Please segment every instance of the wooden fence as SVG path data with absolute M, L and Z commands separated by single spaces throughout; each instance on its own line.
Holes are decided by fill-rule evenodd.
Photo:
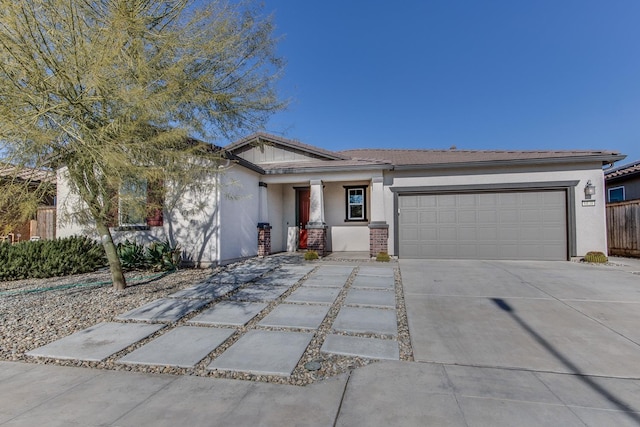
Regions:
M 640 257 L 640 200 L 629 201 L 606 205 L 608 244 L 609 255 L 614 255 Z
M 37 213 L 37 234 L 41 239 L 46 240 L 55 239 L 56 235 L 56 206 L 45 206 L 43 207 L 39 207 Z

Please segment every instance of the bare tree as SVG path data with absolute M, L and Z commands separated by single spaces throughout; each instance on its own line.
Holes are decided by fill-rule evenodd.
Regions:
M 195 169 L 208 168 L 219 156 L 209 145 L 196 142 L 192 137 L 210 141 L 258 128 L 274 112 L 284 107 L 273 90 L 284 64 L 276 55 L 272 20 L 248 2 L 232 5 L 214 0 L 201 9 L 187 0 L 0 0 L 0 158 L 17 167 L 39 167 L 48 164 L 65 170 L 71 187 L 86 207 L 82 220 L 94 226 L 104 245 L 115 287 L 122 290 L 126 284 L 109 227 L 118 189 L 134 180 L 190 182 L 202 175 Z M 207 161 L 184 161 L 204 157 Z

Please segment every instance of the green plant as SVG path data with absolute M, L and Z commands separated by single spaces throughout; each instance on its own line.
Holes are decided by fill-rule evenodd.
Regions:
M 179 246 L 172 246 L 168 240 L 163 241 L 165 242 L 154 242 L 150 244 L 145 253 L 148 266 L 159 271 L 166 271 L 178 269 L 181 259 L 181 251 Z
M 604 263 L 608 262 L 608 259 L 606 255 L 602 252 L 594 251 L 590 251 L 584 256 L 583 261 L 587 262 L 596 263 Z
M 308 261 L 313 260 L 315 260 L 319 259 L 319 256 L 317 252 L 312 250 L 308 250 L 304 255 L 304 259 Z
M 376 257 L 376 261 L 381 262 L 388 262 L 392 259 L 391 258 L 388 253 L 384 252 L 379 252 Z
M 125 269 L 142 269 L 147 267 L 147 260 L 145 256 L 145 249 L 143 245 L 127 239 L 125 241 L 117 244 L 117 252 L 121 262 L 122 267 Z
M 0 280 L 10 280 L 34 278 L 44 278 L 84 273 L 94 271 L 106 265 L 106 258 L 102 245 L 87 237 L 74 236 L 55 240 L 27 241 L 14 244 L 0 243 Z

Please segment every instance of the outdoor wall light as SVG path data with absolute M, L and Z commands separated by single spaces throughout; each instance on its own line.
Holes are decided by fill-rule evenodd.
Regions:
M 591 198 L 594 194 L 595 196 L 596 188 L 589 179 L 584 189 L 585 197 L 587 199 L 591 199 Z

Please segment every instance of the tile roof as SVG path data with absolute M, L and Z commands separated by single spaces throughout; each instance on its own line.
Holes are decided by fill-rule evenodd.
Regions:
M 604 171 L 605 175 L 605 179 L 611 179 L 634 174 L 640 173 L 640 160 L 635 162 L 606 170 Z
M 489 151 L 451 150 L 381 149 L 355 149 L 342 151 L 338 153 L 352 158 L 378 160 L 382 160 L 397 166 L 411 166 L 464 163 L 507 161 L 517 161 L 563 159 L 588 158 L 601 159 L 612 158 L 608 161 L 619 160 L 620 153 L 610 151 L 529 151 Z

